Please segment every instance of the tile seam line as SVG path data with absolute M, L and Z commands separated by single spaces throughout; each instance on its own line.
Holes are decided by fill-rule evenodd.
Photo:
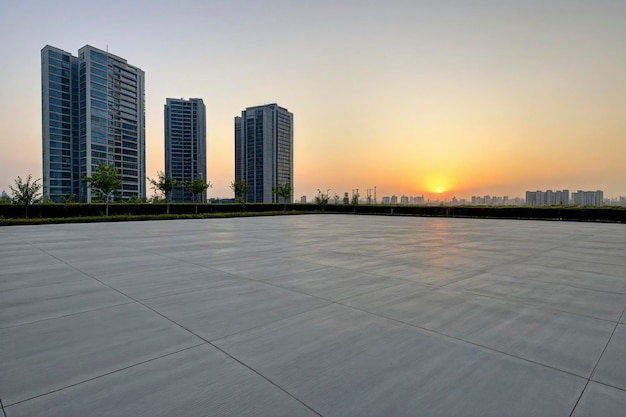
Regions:
M 2 411 L 2 416 L 5 417 L 6 417 L 6 413 L 5 410 L 1 397 L 0 398 L 0 408 Z
M 138 300 L 126 294 L 119 290 L 104 283 L 98 279 L 70 264 L 67 265 L 83 273 L 105 286 L 119 293 L 132 300 L 136 303 L 151 311 L 188 332 L 201 340 L 217 349 L 238 363 L 247 368 L 282 391 L 287 395 L 292 398 L 317 415 L 321 417 L 323 416 L 303 401 L 295 396 L 279 385 L 251 367 L 218 347 L 199 335 L 177 322 Z M 62 262 L 67 263 L 62 260 L 54 257 Z M 320 297 L 312 297 L 316 299 Z
M 278 384 L 247 364 L 227 352 L 203 337 L 197 334 L 181 324 L 147 305 L 145 305 L 139 301 L 136 302 L 186 331 L 218 350 L 242 366 L 248 369 L 283 392 L 290 397 L 317 415 L 323 417 L 322 415 L 310 406 Z M 243 332 L 255 329 L 270 324 L 290 318 L 295 316 L 326 307 L 331 304 L 325 304 L 327 305 L 317 307 L 310 310 L 304 311 L 291 316 L 279 319 L 272 322 L 253 327 L 252 329 L 243 330 Z
M 597 368 L 607 349 L 619 325 L 619 320 L 615 325 L 610 337 L 606 343 L 593 368 L 587 379 L 586 383 L 568 417 L 572 417 L 572 416 L 581 400 L 587 388 L 595 373 Z M 622 312 L 622 316 L 626 310 L 626 306 Z M 602 385 L 607 385 L 606 383 Z
M 99 375 L 56 389 L 28 398 L 6 405 L 7 408 L 29 401 L 77 386 L 86 383 L 129 369 L 148 363 L 195 348 L 202 346 L 207 345 L 206 341 L 184 348 L 152 358 L 142 361 Z

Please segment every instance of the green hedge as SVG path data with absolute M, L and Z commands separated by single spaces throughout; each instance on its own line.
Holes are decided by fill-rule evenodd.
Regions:
M 616 207 L 584 207 L 516 207 L 438 206 L 360 205 L 328 204 L 322 210 L 328 213 L 341 213 L 420 216 L 459 217 L 560 220 L 583 221 L 626 222 L 626 208 Z M 287 212 L 321 212 L 323 207 L 312 204 L 272 204 L 250 203 L 243 207 L 239 204 L 198 204 L 197 209 L 198 215 L 212 215 L 242 213 L 282 213 L 285 208 Z M 28 208 L 28 217 L 38 219 L 94 218 L 104 216 L 105 204 L 37 204 Z M 115 203 L 109 205 L 109 216 L 159 216 L 166 215 L 166 204 L 133 204 Z M 24 218 L 24 207 L 15 205 L 0 205 L 0 219 L 17 219 Z M 171 203 L 169 209 L 172 216 L 196 215 L 196 204 Z

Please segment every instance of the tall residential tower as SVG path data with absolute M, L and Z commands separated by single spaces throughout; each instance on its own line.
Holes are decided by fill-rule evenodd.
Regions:
M 77 57 L 52 46 L 45 46 L 41 52 L 42 78 L 42 136 L 43 158 L 43 196 L 59 202 L 64 195 L 76 195 L 81 202 L 91 202 L 92 192 L 83 178 L 92 174 L 98 164 L 114 165 L 122 175 L 122 186 L 120 197 L 126 199 L 133 196 L 142 198 L 146 197 L 145 178 L 145 126 L 144 71 L 128 64 L 126 60 L 88 45 L 80 49 Z
M 280 184 L 290 184 L 293 190 L 294 185 L 293 170 L 293 114 L 286 109 L 275 104 L 251 107 L 243 111 L 240 117 L 235 117 L 235 181 L 246 180 L 250 188 L 245 197 L 246 202 L 277 202 L 277 197 L 273 193 L 272 188 Z
M 201 98 L 192 98 L 188 100 L 167 98 L 164 113 L 165 139 L 165 175 L 176 180 L 179 184 L 192 181 L 199 177 L 206 181 L 206 117 L 205 106 Z M 181 186 L 176 186 L 171 195 L 171 202 L 193 202 L 193 195 Z M 206 201 L 206 191 L 199 198 L 202 202 Z

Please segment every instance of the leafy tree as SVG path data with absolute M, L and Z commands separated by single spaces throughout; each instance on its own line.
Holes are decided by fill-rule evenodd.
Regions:
M 289 200 L 291 196 L 293 191 L 292 186 L 288 183 L 284 183 L 286 184 L 278 184 L 277 186 L 273 186 L 272 188 L 273 194 L 283 198 L 284 207 L 284 211 L 286 211 L 286 204 L 288 200 Z
M 323 212 L 325 208 L 325 207 L 328 203 L 330 199 L 330 194 L 329 196 L 330 189 L 328 189 L 324 194 L 319 188 L 318 190 L 318 194 L 315 198 L 315 202 L 316 204 L 321 206 Z
M 148 179 L 152 185 L 155 191 L 160 191 L 163 195 L 166 201 L 167 210 L 166 211 L 169 215 L 169 196 L 178 183 L 171 177 L 166 176 L 162 171 L 158 171 L 157 174 L 158 178 L 156 180 L 149 178 Z
M 183 184 L 184 188 L 189 191 L 192 195 L 192 200 L 195 201 L 195 196 L 200 195 L 209 188 L 211 188 L 212 184 L 200 177 L 198 177 L 191 182 L 187 182 Z M 195 212 L 197 215 L 198 204 L 196 204 L 195 208 Z
M 358 205 L 359 203 L 359 199 L 360 195 L 358 191 L 358 190 L 354 191 L 353 192 L 352 197 L 350 203 L 350 204 L 354 205 Z
M 91 189 L 99 193 L 104 197 L 106 206 L 106 216 L 108 216 L 108 206 L 111 195 L 117 191 L 122 187 L 122 178 L 120 173 L 114 165 L 107 165 L 100 163 L 92 174 L 93 175 L 84 177 L 84 181 L 86 181 Z
M 242 211 L 245 211 L 245 194 L 249 191 L 250 185 L 245 181 L 247 180 L 243 179 L 239 181 L 235 181 L 231 182 L 230 189 L 234 191 L 236 201 L 242 206 Z
M 333 197 L 334 203 L 334 204 L 338 204 L 340 199 L 340 196 L 339 195 L 335 193 Z
M 32 181 L 32 176 L 29 174 L 25 181 L 19 176 L 14 180 L 15 184 L 15 189 L 13 186 L 9 186 L 12 193 L 12 198 L 14 203 L 22 205 L 25 207 L 25 217 L 28 217 L 28 207 L 33 204 L 39 199 L 40 195 L 41 184 L 39 183 L 40 179 Z

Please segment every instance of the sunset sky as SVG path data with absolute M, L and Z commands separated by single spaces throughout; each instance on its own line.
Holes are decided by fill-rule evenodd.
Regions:
M 41 177 L 41 94 L 40 51 L 47 43 L 76 55 L 79 48 L 88 44 L 122 57 L 146 72 L 147 177 L 164 168 L 163 108 L 166 97 L 202 97 L 207 107 L 208 178 L 215 186 L 208 192 L 210 197 L 232 197 L 229 185 L 234 178 L 233 119 L 246 107 L 275 102 L 294 113 L 295 195 L 312 197 L 319 189 L 339 194 L 358 188 L 364 197 L 366 189 L 376 187 L 379 201 L 383 195 L 422 195 L 435 199 L 437 189 L 443 190 L 441 198 L 468 198 L 475 195 L 523 196 L 525 191 L 541 189 L 604 190 L 606 197 L 626 196 L 626 0 L 353 1 L 185 1 L 57 1 L 3 0 L 0 4 L 0 193 L 19 175 Z

